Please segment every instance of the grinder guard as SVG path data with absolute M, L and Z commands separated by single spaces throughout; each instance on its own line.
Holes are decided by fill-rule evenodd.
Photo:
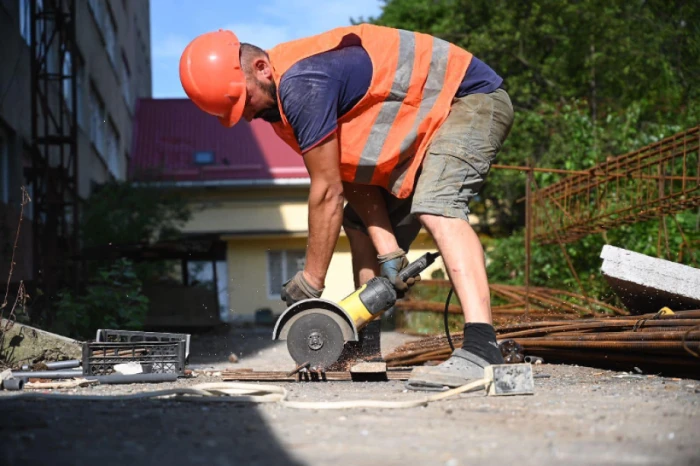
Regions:
M 314 309 L 323 309 L 332 312 L 334 317 L 340 325 L 343 330 L 344 341 L 359 341 L 358 330 L 349 314 L 341 307 L 337 304 L 324 299 L 313 299 L 299 301 L 288 308 L 280 315 L 273 330 L 272 340 L 286 340 L 291 325 L 295 321 L 294 317 L 307 310 Z

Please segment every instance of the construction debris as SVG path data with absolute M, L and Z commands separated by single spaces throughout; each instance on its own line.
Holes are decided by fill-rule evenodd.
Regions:
M 0 389 L 9 390 L 22 390 L 24 385 L 24 380 L 22 379 L 12 377 L 12 373 L 9 369 L 1 372 L 0 375 Z
M 25 384 L 23 379 L 17 378 L 8 378 L 3 381 L 2 385 L 2 389 L 10 391 L 20 391 L 24 389 Z
M 577 321 L 561 320 L 519 323 L 496 328 L 499 341 L 511 339 L 522 346 L 526 355 L 542 358 L 547 363 L 577 364 L 604 368 L 628 370 L 638 368 L 645 372 L 700 378 L 700 310 L 648 314 L 641 316 L 619 316 L 607 318 L 582 319 Z M 445 336 L 427 338 L 403 345 L 385 357 L 389 367 L 401 367 L 417 365 L 431 361 L 442 361 L 447 359 L 452 352 Z M 464 334 L 460 332 L 452 335 L 455 346 L 461 345 Z
M 600 256 L 603 260 L 602 271 L 604 277 L 632 314 L 639 314 L 653 312 L 664 306 L 679 310 L 700 309 L 700 270 L 689 266 L 607 245 L 603 249 Z
M 356 364 L 349 369 L 352 374 L 358 374 L 381 373 L 385 373 L 387 369 L 386 362 L 362 362 L 357 364 Z
M 32 365 L 22 365 L 21 370 L 26 371 L 35 370 L 33 371 L 44 370 L 57 370 L 70 369 L 77 368 L 81 366 L 81 361 L 76 359 L 71 360 L 48 362 L 39 362 Z
M 30 365 L 40 361 L 55 361 L 80 359 L 82 355 L 81 342 L 33 327 L 15 322 L 11 324 L 6 320 L 2 319 L 0 326 L 9 330 L 0 334 L 0 357 L 6 365 L 16 366 L 24 364 Z
M 33 378 L 52 379 L 70 379 L 83 376 L 83 370 L 75 370 L 69 369 L 67 370 L 43 371 L 13 371 L 12 373 L 13 377 Z
M 287 372 L 281 371 L 228 370 L 222 371 L 222 381 L 229 381 L 288 382 L 310 382 L 351 381 L 356 380 L 351 372 L 345 371 L 324 372 L 322 371 L 300 371 L 295 374 L 291 375 Z M 384 380 L 399 380 L 404 381 L 409 379 L 411 369 L 401 368 L 386 369 Z M 378 381 L 381 379 L 375 378 L 368 378 L 363 380 L 371 380 Z M 367 373 L 357 373 L 361 375 Z
M 30 389 L 68 389 L 93 385 L 98 385 L 100 381 L 96 380 L 83 379 L 77 379 L 58 382 L 52 381 L 48 382 L 34 381 L 30 381 L 25 384 L 23 388 Z

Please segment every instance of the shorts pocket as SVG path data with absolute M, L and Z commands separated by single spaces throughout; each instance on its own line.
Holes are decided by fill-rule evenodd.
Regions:
M 500 89 L 488 95 L 491 99 L 493 108 L 490 125 L 489 136 L 489 140 L 494 150 L 494 157 L 500 150 L 512 127 L 514 117 L 514 113 L 509 96 L 505 90 Z

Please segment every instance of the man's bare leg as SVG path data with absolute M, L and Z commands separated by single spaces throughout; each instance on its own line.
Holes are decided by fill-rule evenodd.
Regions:
M 466 323 L 492 323 L 489 288 L 482 245 L 471 225 L 465 220 L 426 214 L 419 214 L 422 223 L 434 239 L 440 252 L 452 284 L 462 306 Z
M 449 359 L 437 366 L 423 366 L 414 368 L 406 386 L 415 389 L 438 388 L 446 386 L 455 387 L 483 377 L 485 367 L 491 364 L 503 364 L 503 359 L 498 346 L 495 332 L 491 323 L 490 296 L 484 258 L 483 249 L 477 235 L 466 220 L 424 214 L 420 214 L 420 220 L 433 237 L 440 251 L 449 276 L 462 306 L 465 320 L 463 347 L 455 350 Z
M 369 236 L 362 231 L 352 228 L 344 228 L 349 241 L 351 250 L 352 258 L 353 273 L 355 288 L 357 288 L 379 274 L 377 259 L 377 253 Z
M 358 288 L 379 274 L 377 258 L 377 253 L 369 236 L 360 230 L 352 228 L 344 228 L 349 241 L 351 249 L 355 287 Z M 360 342 L 356 345 L 346 344 L 347 351 L 341 356 L 341 362 L 357 360 L 378 361 L 382 360 L 381 349 L 381 318 L 377 318 L 360 331 Z

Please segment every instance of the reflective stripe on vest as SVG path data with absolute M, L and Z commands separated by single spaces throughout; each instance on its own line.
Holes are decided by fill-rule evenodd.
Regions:
M 423 34 L 364 24 L 338 29 L 310 38 L 283 44 L 269 51 L 277 85 L 285 71 L 304 58 L 333 49 L 350 37 L 357 37 L 369 55 L 373 66 L 373 78 L 366 96 L 338 121 L 338 130 L 341 161 L 341 176 L 343 181 L 381 186 L 400 198 L 408 197 L 412 191 L 416 176 L 429 142 L 449 113 L 451 102 L 471 60 L 471 54 L 443 40 Z M 274 124 L 275 131 L 299 153 L 293 131 L 281 109 L 282 123 Z

